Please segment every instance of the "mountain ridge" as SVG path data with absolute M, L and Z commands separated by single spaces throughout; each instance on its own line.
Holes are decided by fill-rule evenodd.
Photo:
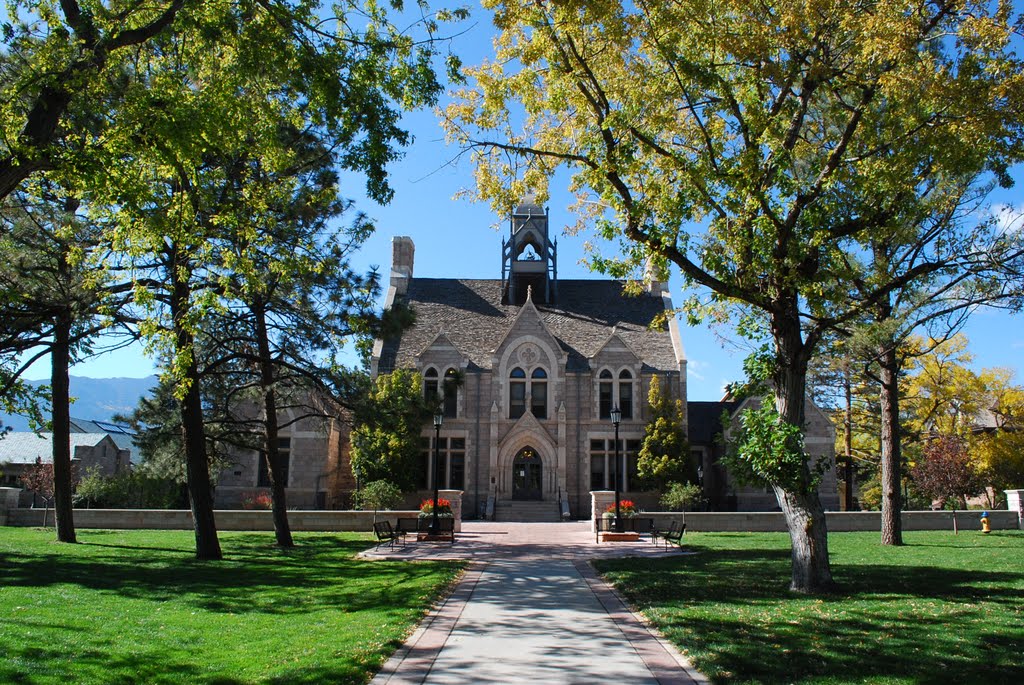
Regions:
M 70 380 L 70 394 L 74 400 L 69 408 L 72 417 L 97 421 L 110 421 L 115 414 L 125 414 L 131 412 L 137 405 L 140 398 L 146 395 L 156 386 L 159 377 L 155 375 L 139 378 L 124 377 L 96 378 L 71 375 Z M 24 416 L 0 413 L 0 422 L 4 426 L 16 431 L 29 431 L 28 421 Z M 49 385 L 48 380 L 25 381 L 33 387 Z

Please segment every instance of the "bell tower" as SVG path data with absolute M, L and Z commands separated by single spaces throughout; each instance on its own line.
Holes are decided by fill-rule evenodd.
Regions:
M 549 239 L 549 217 L 547 212 L 534 202 L 532 197 L 527 197 L 525 201 L 513 210 L 510 217 L 510 236 L 502 244 L 502 303 L 523 305 L 529 295 L 536 304 L 554 303 L 557 296 L 557 243 Z

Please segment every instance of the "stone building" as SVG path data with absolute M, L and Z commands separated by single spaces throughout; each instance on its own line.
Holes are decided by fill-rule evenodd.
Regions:
M 326 410 L 322 407 L 309 411 L 296 407 L 283 409 L 279 412 L 279 450 L 284 459 L 287 482 L 285 495 L 288 507 L 299 509 L 339 509 L 348 507 L 348 495 L 355 487 L 348 456 L 350 422 L 344 412 L 337 411 L 338 418 L 325 418 Z M 214 494 L 214 507 L 222 509 L 249 508 L 259 494 L 270 492 L 269 470 L 262 452 L 254 450 L 237 450 L 232 456 L 230 466 L 220 472 Z
M 53 433 L 39 432 L 8 432 L 0 441 L 0 487 L 20 488 L 22 476 L 38 462 L 45 464 L 52 464 L 53 444 Z M 72 432 L 69 437 L 72 467 L 77 476 L 81 477 L 94 471 L 103 476 L 112 476 L 131 468 L 130 450 L 119 447 L 109 434 L 103 433 Z M 19 496 L 19 506 L 32 506 L 35 499 L 33 493 L 23 490 Z
M 422 462 L 418 478 L 422 496 L 427 496 L 433 486 L 437 451 L 439 487 L 464 491 L 464 510 L 469 516 L 494 510 L 498 519 L 524 518 L 530 515 L 589 517 L 590 491 L 614 488 L 616 444 L 611 410 L 616 407 L 623 413 L 618 427 L 621 493 L 646 508 L 656 508 L 657 494 L 640 490 L 636 481 L 636 460 L 650 412 L 646 402 L 651 383 L 658 381 L 670 395 L 686 403 L 686 356 L 674 317 L 666 283 L 649 274 L 642 295 L 626 295 L 622 281 L 558 279 L 556 243 L 549 235 L 549 215 L 535 204 L 522 204 L 512 212 L 508 237 L 502 243 L 500 279 L 414 278 L 414 245 L 409 237 L 395 237 L 387 307 L 401 302 L 413 308 L 417 322 L 399 337 L 375 342 L 371 371 L 375 375 L 409 367 L 422 374 L 425 392 L 443 397 L 443 423 L 436 446 L 433 426 L 424 426 Z M 757 489 L 738 487 L 717 463 L 721 412 L 742 409 L 734 403 L 697 403 L 687 411 L 690 440 L 711 505 L 723 509 L 775 509 Z M 831 426 L 812 424 L 810 441 L 826 459 L 832 460 Z M 834 474 L 823 486 L 826 508 L 835 508 Z

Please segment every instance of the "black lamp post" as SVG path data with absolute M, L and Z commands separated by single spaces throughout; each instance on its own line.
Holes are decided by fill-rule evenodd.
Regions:
M 614 451 L 615 455 L 614 460 L 615 514 L 615 532 L 622 532 L 622 522 L 620 510 L 620 480 L 619 476 L 620 466 L 619 433 L 619 425 L 621 420 L 622 414 L 621 410 L 616 406 L 610 411 L 610 416 L 614 426 Z
M 440 460 L 439 445 L 439 436 L 441 427 L 443 420 L 443 415 L 439 410 L 433 417 L 435 430 L 434 453 L 434 477 L 433 500 L 432 515 L 428 530 L 428 535 L 438 535 L 440 532 L 438 513 L 439 504 L 438 503 L 439 495 L 438 491 L 439 481 L 439 464 Z

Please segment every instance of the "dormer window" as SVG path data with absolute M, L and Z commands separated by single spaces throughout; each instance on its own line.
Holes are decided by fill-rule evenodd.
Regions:
M 526 410 L 526 372 L 521 368 L 516 367 L 510 372 L 509 385 L 509 419 L 517 419 L 523 416 Z

